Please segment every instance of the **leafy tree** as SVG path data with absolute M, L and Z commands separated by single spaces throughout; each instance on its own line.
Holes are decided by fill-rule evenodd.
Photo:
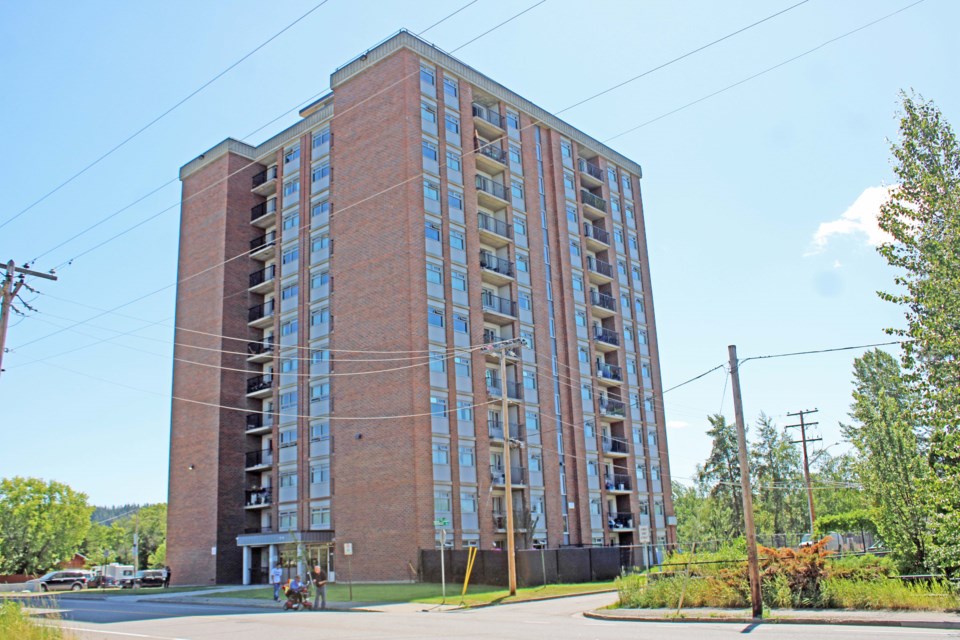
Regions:
M 33 574 L 46 571 L 60 562 L 71 558 L 78 551 L 90 525 L 91 507 L 87 505 L 87 495 L 72 490 L 69 486 L 55 481 L 46 482 L 36 478 L 16 477 L 0 480 L 0 573 Z
M 855 467 L 864 492 L 875 507 L 874 519 L 878 532 L 905 568 L 918 569 L 925 565 L 928 549 L 927 517 L 928 507 L 924 500 L 923 492 L 930 475 L 930 470 L 917 437 L 916 416 L 913 412 L 916 401 L 915 395 L 902 377 L 896 360 L 885 352 L 875 349 L 854 360 L 854 401 L 851 414 L 855 424 L 842 426 L 844 435 L 860 454 Z
M 105 525 L 93 523 L 88 531 L 82 547 L 83 553 L 87 558 L 90 565 L 98 565 L 106 563 L 117 562 L 125 564 L 132 564 L 132 540 L 128 538 L 127 531 L 119 524 Z
M 697 468 L 697 482 L 705 487 L 709 487 L 709 496 L 719 501 L 724 508 L 729 509 L 729 519 L 718 533 L 724 538 L 743 534 L 744 530 L 740 484 L 740 470 L 736 429 L 735 424 L 728 424 L 722 415 L 716 414 L 708 417 L 711 428 L 706 432 L 713 440 L 710 454 L 704 464 Z M 721 513 L 724 509 L 718 507 Z
M 916 413 L 929 438 L 931 522 L 933 537 L 933 556 L 939 564 L 950 569 L 960 567 L 960 149 L 952 129 L 934 103 L 901 92 L 902 108 L 899 137 L 891 146 L 898 183 L 889 202 L 880 208 L 879 226 L 894 239 L 877 249 L 896 270 L 897 293 L 880 293 L 881 297 L 904 307 L 907 328 L 888 330 L 904 338 L 902 360 L 905 380 L 917 395 Z
M 802 474 L 800 456 L 796 448 L 769 417 L 761 413 L 757 423 L 756 439 L 751 448 L 751 469 L 755 496 L 754 507 L 758 533 L 774 535 L 808 530 L 807 510 L 802 483 Z M 786 544 L 786 538 L 774 538 L 779 547 Z
M 859 487 L 860 480 L 855 470 L 857 458 L 851 454 L 831 456 L 825 449 L 813 456 L 811 463 L 811 481 L 824 489 L 814 491 L 815 509 L 818 517 L 844 513 L 870 508 L 870 502 L 865 493 Z
M 142 507 L 136 516 L 124 521 L 131 533 L 135 530 L 139 530 L 139 567 L 145 567 L 150 566 L 149 558 L 166 539 L 166 523 L 167 505 L 162 503 Z
M 148 560 L 148 566 L 154 568 L 162 568 L 166 566 L 166 545 L 165 541 L 158 546 L 154 552 L 149 555 Z

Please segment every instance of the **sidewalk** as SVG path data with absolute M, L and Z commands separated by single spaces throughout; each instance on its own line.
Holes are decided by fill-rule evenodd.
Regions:
M 759 623 L 878 626 L 941 629 L 960 629 L 960 614 L 943 612 L 878 610 L 878 611 L 779 609 L 765 611 L 765 617 L 760 621 L 752 619 L 750 610 L 698 608 L 682 609 L 680 615 L 676 616 L 676 609 L 604 609 L 585 612 L 585 617 L 602 620 L 615 621 L 650 622 L 724 622 L 746 624 Z

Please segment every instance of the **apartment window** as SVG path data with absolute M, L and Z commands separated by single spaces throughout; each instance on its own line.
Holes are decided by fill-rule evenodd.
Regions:
M 629 374 L 637 374 L 637 364 L 635 360 L 629 359 L 628 358 L 626 367 Z
M 448 169 L 453 172 L 462 172 L 462 164 L 460 154 L 455 151 L 446 151 L 446 161 Z
M 518 255 L 516 261 L 517 268 L 518 272 L 529 272 L 529 261 L 527 257 Z
M 581 251 L 579 242 L 570 240 L 570 253 L 572 258 L 579 259 L 581 256 Z
M 279 432 L 279 448 L 284 448 L 295 445 L 297 440 L 297 433 L 295 429 L 291 429 L 289 430 L 283 430 Z
M 459 421 L 472 421 L 473 417 L 473 407 L 471 401 L 459 400 L 457 402 L 457 416 Z
M 460 121 L 458 116 L 446 112 L 445 117 L 445 127 L 448 132 L 455 135 L 459 136 L 460 130 Z
M 615 219 L 619 220 L 620 216 L 621 209 L 619 199 L 615 197 L 610 198 L 611 207 L 611 211 Z
M 584 427 L 584 432 L 585 438 L 589 441 L 595 440 L 596 436 L 595 425 L 593 421 L 586 421 Z
M 521 339 L 525 340 L 526 344 L 524 348 L 533 349 L 535 344 L 534 339 L 534 333 L 531 331 L 521 331 L 520 334 Z
M 564 158 L 572 158 L 572 145 L 569 141 L 561 140 L 560 144 L 561 156 Z
M 295 212 L 292 214 L 288 215 L 283 218 L 282 227 L 284 231 L 298 228 L 300 220 L 299 213 Z
M 312 441 L 317 441 L 327 439 L 329 438 L 329 423 L 325 422 L 313 424 L 310 425 L 310 437 Z
M 572 278 L 572 286 L 573 290 L 583 292 L 584 290 L 584 280 L 582 276 L 578 275 L 574 275 Z
M 432 458 L 433 464 L 440 465 L 450 465 L 449 454 L 449 445 L 435 442 L 432 445 Z
M 466 274 L 458 271 L 451 271 L 451 285 L 452 289 L 462 291 L 467 291 L 467 278 Z
M 586 313 L 579 310 L 575 312 L 575 322 L 576 326 L 581 327 L 586 327 L 587 325 Z
M 632 196 L 632 188 L 630 178 L 628 175 L 625 174 L 621 176 L 621 182 L 623 193 L 629 196 L 627 197 Z
M 443 275 L 442 266 L 431 263 L 427 263 L 426 268 L 426 278 L 428 283 L 442 285 L 443 283 Z
M 527 228 L 526 221 L 516 216 L 515 215 L 513 223 L 515 235 L 520 236 L 525 236 L 527 233 Z
M 622 230 L 617 227 L 614 231 L 614 236 L 616 244 L 621 245 L 624 243 L 624 238 Z
M 639 503 L 639 511 L 640 515 L 645 516 L 649 516 L 649 502 L 645 499 L 641 499 Z M 641 478 L 642 468 L 639 464 L 637 467 L 638 477 Z
M 578 361 L 582 363 L 589 363 L 589 350 L 585 347 L 578 347 Z
M 327 349 L 315 349 L 310 352 L 310 365 L 316 365 L 331 361 L 330 360 L 330 351 Z
M 457 191 L 452 189 L 448 189 L 448 205 L 450 209 L 461 211 L 463 210 L 463 194 Z
M 507 125 L 509 129 L 519 130 L 520 126 L 519 118 L 519 114 L 515 113 L 516 112 L 507 111 L 506 115 Z
M 652 480 L 660 480 L 661 476 L 660 467 L 655 465 L 651 465 L 651 470 L 650 468 L 651 475 Z
M 574 225 L 578 224 L 578 215 L 576 207 L 572 205 L 566 205 L 566 214 L 568 221 Z
M 460 314 L 453 314 L 453 328 L 455 332 L 464 333 L 469 333 L 469 321 L 468 316 Z
M 330 174 L 330 167 L 329 163 L 325 163 L 313 168 L 311 178 L 314 183 L 325 178 L 328 178 Z
M 329 201 L 325 200 L 314 205 L 312 212 L 312 216 L 316 216 L 324 214 L 329 215 L 330 211 L 330 205 Z
M 330 382 L 324 382 L 311 386 L 310 390 L 311 394 L 311 401 L 321 401 L 330 397 Z
M 637 314 L 638 320 L 644 316 L 644 304 L 642 298 L 638 297 L 635 300 L 635 307 Z
M 461 493 L 461 513 L 477 513 L 478 502 L 477 495 L 473 493 Z
M 326 483 L 330 480 L 330 463 L 321 463 L 323 464 L 313 465 L 310 468 L 310 478 L 311 484 Z
M 576 191 L 575 185 L 575 181 L 573 175 L 565 172 L 563 175 L 563 182 L 565 190 L 572 193 Z
M 434 372 L 443 373 L 446 369 L 446 358 L 444 352 L 434 352 L 430 352 L 429 369 Z
M 466 467 L 475 467 L 475 449 L 471 446 L 459 446 L 459 465 Z
M 587 460 L 587 476 L 599 476 L 599 465 L 598 461 L 594 460 Z
M 295 409 L 297 404 L 297 391 L 291 391 L 289 392 L 284 392 L 279 395 L 279 405 L 281 412 L 290 409 Z
M 297 246 L 294 246 L 283 250 L 281 260 L 282 264 L 285 265 L 292 263 L 296 263 L 299 258 L 299 250 Z
M 425 160 L 434 161 L 434 162 L 438 161 L 439 156 L 438 147 L 434 144 L 425 140 L 422 143 L 422 154 Z
M 456 98 L 459 96 L 458 83 L 456 79 L 445 77 L 443 81 L 444 87 L 444 93 L 448 96 Z
M 311 244 L 311 251 L 316 252 L 321 251 L 325 249 L 329 246 L 329 234 L 323 234 L 318 236 L 313 236 Z
M 665 513 L 664 512 L 663 502 L 659 500 L 654 500 L 654 514 L 661 516 Z
M 297 365 L 298 361 L 294 359 L 285 358 L 280 361 L 280 367 L 281 373 L 296 373 L 297 369 Z
M 646 473 L 644 465 L 641 463 L 637 463 L 635 472 L 638 480 L 644 481 L 646 478 Z
M 424 66 L 420 66 L 420 79 L 422 83 L 431 86 L 435 85 L 435 74 L 434 70 Z
M 437 112 L 435 107 L 425 102 L 421 104 L 421 116 L 422 120 L 431 123 L 437 123 Z
M 625 215 L 628 220 L 634 220 L 634 211 L 632 207 L 630 206 L 626 206 L 625 209 Z
M 518 297 L 519 303 L 519 308 L 526 310 L 532 310 L 532 298 L 530 293 L 525 292 L 521 292 Z
M 288 300 L 295 299 L 298 295 L 298 285 L 290 285 L 281 289 L 281 300 Z
M 450 230 L 450 244 L 453 249 L 461 250 L 465 250 L 465 237 L 463 232 L 455 230 Z
M 299 192 L 300 183 L 299 179 L 284 182 L 283 193 L 284 198 L 292 197 Z
M 522 163 L 521 151 L 519 147 L 511 144 L 509 147 L 509 156 L 511 163 L 519 165 Z
M 513 180 L 511 182 L 511 191 L 512 195 L 515 199 L 522 200 L 524 199 L 523 187 L 523 183 L 519 181 Z
M 331 524 L 331 510 L 329 506 L 322 506 L 318 507 L 311 507 L 310 515 L 312 528 L 330 528 Z
M 653 398 L 649 396 L 644 398 L 644 410 L 648 413 L 652 413 L 654 409 L 653 402 Z
M 311 326 L 314 326 L 329 323 L 330 318 L 329 307 L 324 307 L 320 309 L 312 311 L 311 316 Z
M 297 476 L 296 472 L 289 472 L 287 473 L 281 473 L 279 476 L 279 487 L 293 487 L 297 486 Z
M 287 151 L 284 156 L 284 164 L 288 164 L 294 162 L 298 160 L 300 156 L 300 148 L 301 147 L 297 146 Z
M 313 141 L 312 145 L 314 149 L 330 142 L 330 138 L 331 136 L 329 127 L 315 133 L 313 137 Z
M 634 254 L 639 255 L 639 251 L 638 238 L 634 235 L 629 235 L 629 245 L 631 250 Z
M 311 278 L 311 288 L 317 288 L 322 287 L 328 285 L 330 279 L 328 270 L 325 270 L 318 273 L 313 274 Z
M 296 511 L 281 511 L 279 514 L 279 530 L 284 531 L 293 530 L 297 530 L 297 515 Z
M 538 472 L 542 471 L 542 456 L 539 454 L 531 454 L 529 458 L 529 463 L 530 471 L 534 472 Z
M 434 495 L 434 502 L 435 512 L 451 512 L 451 497 L 449 492 L 441 491 L 436 491 Z
M 589 384 L 581 384 L 581 398 L 585 401 L 592 402 L 593 397 L 593 393 L 592 388 Z
M 638 336 L 638 340 L 639 344 L 644 345 L 648 344 L 648 338 L 647 331 L 641 329 L 637 331 Z
M 651 378 L 651 369 L 649 363 L 642 363 L 641 366 L 641 376 L 644 378 Z
M 428 324 L 437 327 L 444 327 L 444 313 L 442 309 L 434 307 L 428 307 Z
M 440 197 L 440 190 L 439 185 L 433 182 L 425 180 L 423 184 L 423 190 L 425 198 L 430 200 L 439 201 Z
M 446 417 L 446 399 L 436 396 L 430 396 L 430 412 L 433 417 Z
M 652 431 L 648 431 L 647 438 L 648 444 L 650 451 L 658 451 L 658 444 L 657 437 L 656 433 Z
M 626 275 L 627 271 L 626 262 L 622 260 L 617 260 L 617 267 L 619 275 Z
M 295 319 L 281 323 L 280 330 L 281 336 L 285 336 L 296 335 L 298 328 L 298 321 Z
M 454 359 L 455 370 L 456 376 L 468 378 L 470 377 L 470 359 L 466 357 L 456 356 Z
M 611 189 L 616 190 L 618 182 L 617 179 L 617 174 L 615 168 L 608 168 L 607 170 L 608 182 Z
M 525 389 L 535 390 L 537 387 L 536 380 L 536 376 L 535 372 L 524 370 L 522 374 L 523 380 L 523 385 Z
M 633 265 L 631 269 L 632 275 L 633 281 L 634 279 L 635 286 L 638 286 L 641 281 L 641 270 L 639 266 Z

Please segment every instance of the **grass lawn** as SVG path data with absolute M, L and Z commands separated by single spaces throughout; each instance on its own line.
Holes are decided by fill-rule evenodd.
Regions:
M 516 596 L 510 598 L 508 589 L 499 586 L 481 585 L 470 585 L 464 603 L 471 606 L 493 603 L 517 602 L 539 598 L 607 591 L 616 589 L 614 581 L 577 584 L 552 584 L 540 587 L 518 588 Z M 435 583 L 418 583 L 414 584 L 353 584 L 353 602 L 414 602 L 428 604 L 440 604 L 442 600 L 442 585 Z M 210 595 L 242 599 L 273 599 L 273 587 Z M 327 599 L 332 602 L 345 602 L 349 600 L 349 588 L 347 584 L 338 583 L 327 586 Z M 462 584 L 448 584 L 446 603 L 459 604 Z

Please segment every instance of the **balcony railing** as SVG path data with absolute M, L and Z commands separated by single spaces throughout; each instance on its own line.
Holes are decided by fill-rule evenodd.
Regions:
M 497 127 L 502 129 L 502 119 L 499 113 L 478 104 L 472 104 L 472 112 L 473 116 L 477 117 Z
M 480 175 L 476 176 L 475 184 L 477 189 L 502 200 L 507 200 L 506 191 L 504 186 L 490 179 Z
M 512 485 L 521 485 L 526 484 L 526 468 L 519 466 L 511 466 L 510 468 Z M 506 481 L 504 466 L 491 465 L 490 468 L 492 485 L 504 485 Z
M 514 267 L 512 262 L 498 257 L 491 253 L 486 251 L 480 251 L 480 266 L 485 269 L 495 272 L 508 277 L 514 277 Z
M 589 162 L 582 158 L 580 158 L 578 163 L 580 171 L 587 174 L 596 179 L 602 181 L 603 179 L 603 173 L 599 166 Z
M 276 234 L 274 230 L 250 241 L 250 251 L 253 252 L 266 248 L 275 244 L 276 240 Z
M 612 437 L 604 437 L 602 443 L 603 451 L 609 453 L 621 453 L 625 454 L 628 453 L 628 447 L 626 442 Z
M 248 315 L 248 322 L 253 322 L 271 315 L 274 313 L 274 302 L 271 298 L 271 300 L 249 308 Z
M 626 406 L 624 402 L 612 398 L 601 396 L 599 402 L 600 411 L 602 414 L 610 416 L 625 417 L 626 413 Z
M 276 275 L 276 265 L 268 265 L 268 266 L 250 274 L 249 279 L 249 287 L 254 287 L 266 282 L 274 279 Z
M 274 352 L 274 344 L 272 338 L 262 341 L 252 342 L 248 342 L 247 347 L 247 351 L 250 356 L 253 356 L 270 353 Z
M 612 279 L 614 271 L 613 265 L 609 263 L 588 255 L 587 258 L 587 262 L 588 268 L 592 271 Z
M 513 382 L 509 381 L 505 383 L 508 398 L 510 399 L 521 400 L 523 396 L 522 393 L 522 384 L 518 382 Z M 504 384 L 497 380 L 493 379 L 487 381 L 488 393 L 493 396 L 502 397 Z
M 512 228 L 505 222 L 483 213 L 478 213 L 478 228 L 483 231 L 488 231 L 507 238 L 512 238 Z
M 246 430 L 251 431 L 272 426 L 273 422 L 272 414 L 257 413 L 255 414 L 248 414 L 246 417 Z
M 608 491 L 624 491 L 633 489 L 631 481 L 632 477 L 628 474 L 614 474 L 605 476 L 605 486 Z
M 248 490 L 245 492 L 246 496 L 245 502 L 246 506 L 253 506 L 270 505 L 272 502 L 272 492 L 271 487 L 265 487 L 261 489 Z
M 259 450 L 246 452 L 245 459 L 245 466 L 248 468 L 266 465 L 272 465 L 272 449 L 265 449 L 263 450 Z
M 614 365 L 601 362 L 597 364 L 597 376 L 609 380 L 619 381 L 623 380 L 621 367 Z
M 507 164 L 507 154 L 498 146 L 493 143 L 488 144 L 477 144 L 477 151 L 479 154 L 491 159 L 501 164 Z
M 264 202 L 254 205 L 251 209 L 251 221 L 255 221 L 263 216 L 276 211 L 276 200 L 272 198 Z
M 628 512 L 607 512 L 607 527 L 612 530 L 615 529 L 633 529 L 633 514 Z
M 507 516 L 506 512 L 493 512 L 492 516 L 495 529 L 500 530 L 506 529 Z M 514 510 L 514 524 L 515 528 L 521 528 L 526 525 L 522 523 L 525 523 L 526 514 L 520 510 Z
M 504 423 L 496 420 L 488 421 L 488 427 L 489 437 L 492 439 L 503 440 L 505 435 L 504 431 Z M 509 427 L 510 437 L 515 439 L 520 437 L 520 429 L 519 424 L 511 422 Z
M 483 309 L 510 316 L 517 317 L 517 303 L 509 299 L 498 296 L 487 291 L 482 291 L 481 300 Z
M 591 291 L 590 298 L 592 306 L 597 306 L 612 311 L 616 311 L 616 301 L 614 297 L 597 291 Z
M 607 204 L 604 199 L 586 190 L 581 189 L 581 198 L 583 203 L 604 212 L 607 212 Z
M 619 346 L 620 343 L 619 336 L 615 331 L 605 328 L 595 327 L 594 332 L 594 338 L 598 341 L 615 346 Z
M 609 244 L 610 234 L 605 230 L 588 222 L 584 222 L 584 233 L 587 238 L 591 238 L 605 244 Z
M 253 393 L 271 388 L 273 385 L 273 378 L 272 374 L 263 374 L 250 377 L 247 381 L 247 393 Z
M 252 176 L 252 188 L 256 188 L 277 177 L 277 166 L 272 166 Z

